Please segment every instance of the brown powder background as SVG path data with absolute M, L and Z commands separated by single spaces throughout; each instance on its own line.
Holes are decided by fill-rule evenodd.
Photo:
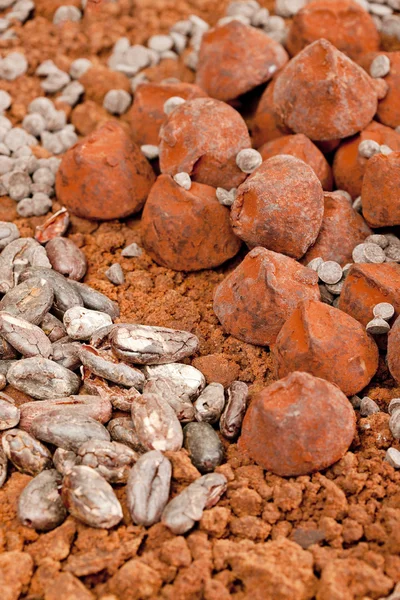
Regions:
M 358 421 L 358 434 L 348 454 L 338 463 L 321 474 L 284 479 L 263 471 L 238 452 L 237 446 L 226 443 L 227 462 L 218 469 L 229 479 L 228 491 L 216 508 L 206 511 L 198 527 L 185 536 L 175 536 L 160 523 L 147 530 L 133 525 L 126 510 L 123 485 L 116 491 L 125 511 L 123 524 L 111 531 L 91 529 L 69 517 L 60 528 L 43 535 L 20 525 L 16 517 L 17 498 L 30 477 L 14 472 L 0 491 L 0 600 L 28 599 L 35 600 L 135 600 L 160 598 L 177 600 L 224 600 L 228 598 L 262 600 L 369 600 L 387 596 L 400 579 L 400 475 L 383 460 L 387 447 L 399 447 L 389 432 L 387 406 L 391 398 L 399 396 L 382 359 L 378 374 L 366 393 L 378 403 L 383 412 Z M 121 320 L 186 329 L 200 336 L 200 354 L 191 362 L 205 374 L 208 382 L 217 381 L 225 385 L 238 378 L 250 384 L 252 394 L 273 380 L 272 364 L 268 351 L 237 340 L 223 332 L 212 310 L 213 287 L 241 260 L 243 254 L 222 268 L 198 273 L 181 274 L 158 266 L 145 254 L 135 259 L 121 258 L 121 250 L 133 241 L 141 245 L 139 216 L 122 222 L 93 223 L 72 217 L 68 235 L 86 254 L 89 267 L 84 281 L 120 303 Z M 96 17 L 55 28 L 49 19 L 62 1 L 36 0 L 36 18 L 17 30 L 20 40 L 8 44 L 4 53 L 22 48 L 31 65 L 28 74 L 12 83 L 2 82 L 14 99 L 10 115 L 15 123 L 21 122 L 29 102 L 41 93 L 38 79 L 32 75 L 37 64 L 50 57 L 65 70 L 73 59 L 84 56 L 103 64 L 117 38 L 127 35 L 132 42 L 144 42 L 151 34 L 167 30 L 172 23 L 194 12 L 213 24 L 223 13 L 227 2 L 156 0 L 122 0 L 118 3 L 106 3 Z M 106 117 L 97 96 L 104 81 L 87 82 L 86 92 L 92 103 L 74 111 L 72 119 L 79 131 L 86 133 Z M 179 491 L 199 475 L 184 450 L 167 454 L 173 463 L 173 494 Z M 17 215 L 14 200 L 0 198 L 0 219 L 16 222 L 23 236 L 30 236 L 44 218 L 21 219 Z M 190 81 L 192 74 L 172 61 L 165 61 L 158 67 L 147 70 L 151 80 L 178 75 Z M 105 278 L 104 271 L 116 260 L 121 264 L 127 282 L 116 288 Z M 6 391 L 20 403 L 29 399 L 9 387 Z

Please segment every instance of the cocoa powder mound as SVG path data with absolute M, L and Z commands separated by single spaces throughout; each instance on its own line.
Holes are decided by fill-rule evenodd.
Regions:
M 44 535 L 20 525 L 16 515 L 17 499 L 31 477 L 13 471 L 0 492 L 0 590 L 7 589 L 9 600 L 135 600 L 161 598 L 167 600 L 246 600 L 366 600 L 386 597 L 400 580 L 400 473 L 383 460 L 388 447 L 400 448 L 389 431 L 387 408 L 391 399 L 400 395 L 383 362 L 366 392 L 384 411 L 358 420 L 357 435 L 349 452 L 337 463 L 320 474 L 283 478 L 266 472 L 243 455 L 236 445 L 223 440 L 227 460 L 216 470 L 226 476 L 229 488 L 216 507 L 206 510 L 198 526 L 185 536 L 173 535 L 161 522 L 148 528 L 132 525 L 127 508 L 124 485 L 115 490 L 125 512 L 122 523 L 111 531 L 91 529 L 69 517 L 62 526 Z M 235 378 L 250 384 L 250 397 L 273 381 L 272 362 L 269 351 L 240 341 L 224 333 L 211 307 L 215 286 L 242 260 L 243 254 L 217 269 L 191 273 L 176 272 L 156 265 L 145 252 L 138 258 L 122 258 L 121 249 L 135 241 L 141 247 L 140 217 L 98 224 L 72 216 L 67 236 L 84 251 L 89 265 L 84 281 L 120 304 L 120 320 L 184 329 L 195 333 L 200 339 L 200 353 L 190 362 L 203 372 L 208 382 L 219 382 L 227 387 Z M 49 21 L 61 1 L 36 0 L 36 19 L 15 27 L 19 39 L 7 43 L 6 51 L 22 49 L 30 57 L 29 73 L 14 82 L 1 82 L 14 99 L 9 116 L 16 125 L 22 121 L 30 101 L 41 94 L 38 78 L 33 75 L 35 67 L 49 57 L 66 70 L 74 58 L 85 56 L 103 66 L 115 41 L 125 35 L 134 43 L 141 43 L 154 33 L 167 31 L 172 23 L 194 12 L 213 24 L 223 13 L 228 1 L 216 4 L 210 0 L 125 0 L 104 4 L 104 11 L 82 21 L 57 27 Z M 200 475 L 191 463 L 185 450 L 167 453 L 173 465 L 172 493 L 177 494 Z M 0 219 L 17 223 L 23 237 L 31 236 L 46 217 L 18 218 L 15 202 L 4 196 L 0 201 Z M 179 74 L 183 80 L 193 81 L 193 74 L 176 61 L 165 61 L 147 70 L 148 78 L 156 81 Z M 125 283 L 116 287 L 105 277 L 105 271 L 117 261 L 125 274 Z M 92 103 L 93 128 L 104 118 L 101 106 Z M 5 390 L 19 405 L 31 399 L 9 387 Z M 55 200 L 53 213 L 61 207 Z M 272 9 L 270 0 L 261 4 Z

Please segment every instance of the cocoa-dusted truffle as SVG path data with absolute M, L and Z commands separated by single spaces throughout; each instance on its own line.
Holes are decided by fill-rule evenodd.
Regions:
M 355 60 L 364 53 L 379 50 L 379 34 L 372 18 L 357 1 L 349 0 L 316 0 L 305 5 L 293 18 L 289 31 L 286 45 L 290 54 L 295 55 L 308 45 L 321 38 L 327 39 L 339 50 Z
M 395 128 L 400 125 L 400 103 L 399 99 L 400 91 L 400 50 L 392 52 L 372 52 L 363 56 L 358 63 L 369 73 L 373 61 L 379 56 L 386 56 L 390 62 L 390 69 L 387 75 L 384 76 L 384 80 L 388 88 L 386 94 L 378 104 L 377 115 L 378 120 L 385 125 Z
M 400 225 L 400 197 L 399 193 L 400 185 L 400 152 L 393 152 L 386 156 L 380 153 L 368 159 L 364 175 L 361 194 L 362 198 L 362 206 L 363 214 L 368 223 L 373 227 L 382 227 Z
M 124 118 L 129 123 L 133 138 L 138 144 L 143 145 L 147 144 L 158 145 L 160 128 L 167 119 L 167 116 L 164 111 L 164 105 L 167 100 L 172 97 L 179 97 L 185 100 L 207 96 L 205 92 L 199 87 L 193 84 L 182 82 L 177 83 L 144 83 L 138 86 L 134 95 L 134 101 L 132 106 Z
M 326 192 L 324 195 L 324 213 L 321 227 L 317 238 L 315 242 L 308 250 L 302 260 L 303 264 L 307 264 L 314 258 L 320 257 L 325 261 L 334 261 L 340 264 L 342 267 L 349 263 L 353 262 L 352 256 L 353 248 L 365 240 L 372 232 L 361 215 L 352 208 L 351 202 L 343 195 L 338 192 Z
M 323 154 L 311 140 L 302 134 L 294 134 L 281 137 L 268 142 L 262 145 L 259 150 L 264 161 L 279 154 L 288 154 L 302 160 L 312 168 L 319 179 L 324 190 L 332 190 L 332 173 L 331 168 Z
M 340 139 L 355 134 L 366 126 L 372 119 L 376 111 L 378 98 L 375 84 L 365 71 L 325 39 L 321 39 L 306 47 L 287 64 L 277 78 L 274 85 L 273 100 L 276 112 L 284 124 L 297 133 L 303 133 L 313 140 L 327 140 Z
M 358 321 L 342 311 L 318 300 L 301 301 L 281 329 L 273 348 L 277 377 L 282 378 L 294 371 L 305 371 L 334 383 L 348 396 L 356 394 L 366 386 L 375 374 L 378 366 L 378 348 L 373 340 Z
M 153 170 L 137 146 L 132 142 L 119 124 L 115 122 L 109 122 L 89 136 L 81 140 L 64 154 L 56 179 L 56 192 L 59 202 L 67 207 L 69 211 L 80 217 L 97 220 L 106 220 L 124 217 L 140 210 L 143 206 L 155 177 Z
M 253 146 L 257 148 L 266 143 L 291 133 L 290 129 L 284 126 L 279 117 L 275 109 L 273 99 L 273 95 L 275 80 L 274 78 L 267 86 L 260 99 L 254 116 L 251 121 L 250 127 Z
M 246 342 L 261 345 L 268 345 L 274 343 L 283 324 L 293 311 L 301 300 L 309 299 L 320 300 L 317 274 L 310 269 L 304 267 L 292 258 L 259 247 L 253 249 L 245 258 L 241 264 L 220 283 L 216 289 L 214 297 L 214 310 L 225 331 Z
M 392 376 L 395 380 L 398 385 L 400 384 L 400 354 L 399 350 L 400 344 L 400 319 L 397 318 L 388 334 L 387 353 L 387 362 L 389 370 Z
M 348 449 L 354 437 L 356 429 L 356 420 L 353 407 L 338 387 L 324 380 L 304 372 L 296 371 L 259 392 L 253 399 L 244 419 L 239 445 L 249 456 L 264 468 L 280 476 L 298 476 L 324 469 L 341 459 Z
M 209 98 L 199 98 L 185 102 L 175 109 L 161 128 L 160 133 L 160 168 L 162 173 L 174 175 L 180 172 L 187 172 L 195 181 L 216 187 L 228 189 L 238 186 L 247 177 L 236 164 L 236 157 L 240 150 L 252 147 L 246 124 L 243 119 L 237 111 L 223 102 Z
M 233 20 L 221 26 L 217 26 L 204 34 L 199 54 L 199 59 L 196 76 L 196 83 L 212 97 L 220 100 L 227 101 L 234 99 L 271 79 L 274 74 L 287 63 L 289 57 L 282 45 L 275 41 L 260 30 L 246 25 L 237 20 Z
M 358 197 L 361 193 L 362 183 L 365 170 L 368 160 L 359 154 L 359 144 L 366 140 L 372 140 L 376 142 L 380 145 L 386 145 L 394 151 L 400 151 L 400 134 L 392 129 L 373 120 L 360 134 L 348 140 L 344 140 L 336 151 L 333 164 L 333 172 L 335 181 L 338 188 L 347 191 L 354 198 Z
M 322 222 L 323 212 L 323 192 L 321 184 L 312 168 L 300 159 L 285 154 L 281 154 L 265 160 L 239 188 L 231 212 L 231 219 L 234 231 L 238 236 L 251 246 L 262 246 L 274 251 L 283 253 L 294 258 L 300 258 L 316 240 Z
M 168 175 L 161 175 L 152 188 L 143 212 L 141 224 L 143 245 L 152 258 L 159 264 L 175 270 L 183 270 L 190 271 L 214 267 L 233 257 L 239 250 L 241 242 L 234 234 L 229 220 L 229 209 L 218 202 L 214 188 L 203 184 L 193 182 L 189 191 L 180 186 Z

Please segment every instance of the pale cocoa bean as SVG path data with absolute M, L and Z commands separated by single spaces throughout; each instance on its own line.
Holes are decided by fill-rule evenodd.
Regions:
M 103 312 L 95 311 L 83 307 L 77 306 L 71 308 L 64 313 L 63 322 L 68 335 L 73 339 L 78 340 L 88 340 L 96 330 L 112 323 L 111 318 L 109 315 Z
M 54 295 L 52 289 L 44 279 L 34 277 L 24 281 L 8 292 L 3 298 L 0 303 L 0 310 L 4 311 L 29 322 L 35 325 L 40 325 L 53 304 Z
M 165 451 L 169 450 L 176 451 L 182 447 L 183 437 L 182 428 L 172 407 L 160 395 L 147 393 L 142 395 L 139 399 L 132 404 L 132 418 L 137 434 L 142 445 L 148 450 L 154 450 Z
M 225 408 L 221 416 L 220 423 L 220 430 L 224 437 L 230 440 L 235 440 L 239 435 L 246 410 L 248 393 L 248 386 L 243 382 L 235 380 L 227 390 L 228 398 Z
M 192 334 L 188 332 L 160 327 L 154 327 L 136 324 L 117 324 L 110 333 L 110 339 L 114 352 L 123 359 L 129 362 L 146 365 L 151 364 L 164 364 L 178 361 L 195 353 L 198 348 L 199 342 L 198 338 Z
M 183 430 L 184 436 L 184 447 L 188 450 L 190 458 L 194 466 L 202 473 L 208 473 L 214 471 L 215 467 L 221 464 L 224 458 L 224 452 L 222 444 L 216 432 L 209 423 L 201 422 L 194 422 L 186 425 Z
M 176 388 L 173 381 L 164 377 L 158 377 L 160 378 L 151 379 L 145 383 L 144 393 L 154 393 L 160 396 L 162 396 L 173 409 L 178 419 L 181 423 L 185 423 L 193 421 L 195 417 L 195 409 L 193 405 L 190 401 L 181 400 L 176 391 Z
M 204 388 L 206 383 L 204 375 L 197 369 L 189 365 L 178 363 L 170 363 L 163 365 L 145 366 L 143 371 L 148 380 L 160 378 L 169 379 L 181 401 L 193 402 Z
M 110 483 L 118 484 L 127 482 L 128 476 L 132 466 L 138 460 L 139 455 L 126 445 L 114 441 L 92 440 L 83 444 L 79 449 L 77 453 L 82 465 L 89 466 L 95 470 Z
M 81 459 L 77 455 L 75 452 L 63 449 L 64 448 L 57 448 L 53 456 L 53 460 L 54 466 L 61 475 L 65 475 L 70 472 L 72 468 L 76 465 L 80 464 Z
M 114 359 L 111 353 L 102 352 L 89 345 L 82 345 L 80 351 L 79 356 L 82 363 L 85 366 L 93 373 L 110 381 L 126 387 L 135 387 L 138 389 L 142 389 L 145 381 L 145 377 L 141 371 Z
M 31 238 L 19 238 L 8 244 L 0 254 L 0 292 L 6 293 L 12 289 L 19 282 L 20 272 L 28 267 L 43 268 L 41 267 L 50 268 L 51 266 L 44 249 L 38 242 Z
M 37 357 L 27 358 L 16 362 L 8 369 L 7 376 L 7 380 L 12 386 L 34 398 L 41 399 L 48 399 L 66 396 L 77 393 L 80 385 L 80 378 L 69 370 L 48 359 L 35 356 Z
M 56 410 L 47 412 L 37 417 L 32 421 L 30 429 L 33 435 L 40 440 L 58 447 L 77 452 L 80 446 L 84 443 L 92 439 L 110 441 L 110 436 L 107 430 L 101 423 L 85 415 L 75 413 L 73 409 L 68 412 L 64 410 L 60 412 Z
M 77 306 L 83 306 L 83 301 L 80 295 L 71 284 L 72 283 L 59 273 L 50 268 L 33 267 L 29 267 L 24 269 L 20 275 L 20 281 L 24 281 L 32 277 L 38 277 L 47 281 L 48 285 L 52 288 L 54 294 L 53 309 L 57 317 L 62 317 L 68 309 Z M 48 267 L 51 267 L 50 262 Z
M 15 405 L 14 401 L 11 397 L 4 393 L 0 392 L 0 430 L 10 429 L 18 425 L 20 418 L 20 410 Z
M 94 470 L 86 466 L 79 465 L 72 468 L 70 472 L 64 476 L 62 488 L 62 498 L 65 505 L 72 516 L 86 524 L 92 527 L 99 528 L 110 528 L 118 524 L 121 520 L 123 515 L 121 505 L 116 497 L 110 484 L 100 475 Z
M 0 374 L 6 376 L 8 372 L 11 367 L 12 366 L 18 363 L 18 361 L 9 359 L 5 360 L 1 359 L 3 360 L 0 360 Z
M 158 451 L 154 450 L 143 454 L 132 468 L 130 472 L 126 488 L 128 508 L 134 523 L 148 527 L 159 521 L 163 511 L 168 501 L 170 489 L 172 471 L 172 467 L 170 461 Z
M 2 441 L 3 449 L 7 457 L 20 472 L 33 476 L 37 475 L 44 470 L 52 468 L 52 457 L 50 451 L 39 441 L 26 432 L 20 429 L 12 429 L 3 433 Z
M 118 305 L 109 299 L 108 297 L 87 285 L 70 279 L 70 284 L 73 289 L 78 292 L 83 301 L 84 306 L 89 309 L 106 313 L 113 319 L 117 318 L 120 313 Z
M 49 358 L 52 353 L 52 346 L 50 341 L 40 327 L 13 315 L 2 311 L 0 314 L 0 335 L 20 353 L 27 358 L 36 356 L 40 356 L 44 358 Z
M 210 383 L 203 391 L 195 402 L 194 404 L 196 421 L 205 422 L 212 424 L 217 423 L 224 408 L 225 402 L 224 387 L 218 383 Z
M 20 233 L 18 228 L 15 224 L 7 222 L 1 221 L 0 224 L 0 250 L 2 250 L 10 243 L 20 237 Z
M 71 239 L 60 237 L 55 237 L 46 244 L 46 252 L 50 262 L 54 270 L 71 279 L 78 281 L 84 277 L 87 269 L 87 263 L 85 255 Z
M 48 531 L 58 526 L 65 520 L 67 513 L 58 490 L 61 486 L 62 479 L 59 473 L 54 469 L 43 471 L 29 482 L 22 492 L 18 500 L 18 507 L 17 512 L 19 520 L 24 526 L 33 528 L 42 531 Z

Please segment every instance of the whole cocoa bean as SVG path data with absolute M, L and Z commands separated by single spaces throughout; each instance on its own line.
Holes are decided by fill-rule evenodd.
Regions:
M 53 460 L 54 466 L 61 475 L 65 475 L 70 472 L 72 468 L 76 465 L 80 464 L 81 459 L 77 456 L 75 452 L 63 449 L 64 448 L 57 448 L 53 456 Z
M 0 314 L 0 335 L 19 352 L 26 357 L 42 356 L 44 358 L 51 356 L 52 350 L 51 343 L 40 327 L 13 315 L 2 311 Z
M 163 512 L 162 521 L 171 531 L 177 535 L 184 534 L 194 526 L 195 522 L 201 519 L 204 509 L 210 508 L 216 504 L 226 489 L 227 485 L 227 479 L 221 474 L 211 473 L 196 480 L 168 503 Z
M 17 389 L 35 398 L 42 399 L 50 399 L 56 397 L 68 396 L 77 392 L 80 385 L 80 378 L 69 370 L 48 359 L 35 356 L 37 357 L 28 358 L 15 362 L 8 370 L 7 375 L 7 379 L 10 384 Z
M 46 252 L 49 260 L 54 270 L 71 279 L 78 281 L 84 277 L 87 269 L 87 263 L 85 255 L 71 239 L 60 237 L 55 237 L 46 244 Z
M 67 335 L 66 337 L 59 340 L 52 345 L 52 359 L 58 364 L 70 370 L 74 371 L 81 365 L 81 361 L 79 355 L 81 347 L 80 343 L 75 341 L 71 341 Z
M 87 285 L 73 280 L 68 281 L 72 288 L 79 294 L 83 301 L 84 306 L 89 309 L 106 313 L 113 319 L 117 318 L 120 313 L 118 305 L 109 299 L 108 297 Z
M 134 324 L 117 324 L 110 333 L 110 339 L 114 352 L 126 361 L 138 364 L 163 364 L 178 361 L 193 354 L 198 349 L 199 341 L 197 337 L 188 332 L 160 327 L 156 327 Z
M 132 420 L 130 417 L 118 417 L 113 419 L 108 423 L 107 428 L 113 441 L 119 442 L 128 446 L 136 452 L 141 453 L 146 452 L 146 450 L 142 445 Z
M 140 456 L 126 445 L 114 442 L 99 440 L 91 440 L 81 445 L 77 453 L 80 460 L 80 464 L 88 466 L 95 470 L 110 483 L 126 483 L 131 468 Z
M 84 308 L 84 307 L 77 306 L 71 308 L 65 312 L 63 322 L 68 335 L 75 340 L 88 340 L 97 329 L 112 323 L 111 318 L 107 313 L 105 313 Z
M 52 289 L 45 280 L 36 277 L 32 277 L 19 284 L 14 288 L 5 294 L 0 303 L 0 310 L 14 315 L 35 325 L 40 325 L 53 304 L 54 294 Z
M 216 432 L 209 423 L 199 422 L 194 422 L 186 425 L 183 430 L 184 436 L 184 447 L 188 450 L 190 458 L 195 467 L 202 473 L 208 473 L 213 471 L 216 466 L 220 465 L 224 457 L 224 452 L 222 444 Z
M 46 469 L 52 469 L 52 459 L 50 451 L 39 441 L 26 432 L 20 429 L 12 429 L 7 431 L 3 434 L 2 441 L 3 449 L 7 457 L 20 472 L 34 476 Z
M 31 238 L 21 238 L 13 241 L 6 246 L 0 255 L 0 293 L 6 293 L 16 285 L 20 276 L 21 269 L 25 270 L 28 266 L 40 268 L 50 268 L 51 266 L 44 249 L 38 242 Z
M 32 422 L 30 427 L 32 434 L 40 440 L 68 450 L 77 452 L 82 444 L 92 439 L 110 441 L 110 436 L 107 430 L 103 425 L 91 418 L 81 414 L 76 414 L 72 409 L 71 412 L 54 410 L 41 415 L 35 418 Z
M 148 450 L 156 450 L 165 451 L 169 450 L 176 451 L 182 447 L 183 435 L 181 426 L 174 411 L 168 403 L 160 395 L 147 393 L 142 395 L 137 401 L 132 404 L 132 418 L 137 434 L 142 445 Z
M 33 528 L 40 531 L 48 531 L 58 526 L 65 520 L 67 513 L 59 493 L 59 489 L 61 485 L 62 479 L 61 475 L 54 469 L 43 471 L 28 483 L 22 492 L 18 500 L 18 507 L 17 512 L 19 520 L 24 526 Z
M 158 451 L 154 450 L 146 453 L 141 456 L 131 470 L 129 476 L 126 489 L 127 497 L 127 503 L 132 519 L 135 524 L 143 525 L 148 527 L 159 521 L 169 497 L 172 469 L 170 461 Z
M 0 392 L 0 430 L 4 430 L 12 428 L 19 424 L 20 417 L 20 411 L 15 405 L 14 401 L 11 397 L 6 394 Z
M 169 363 L 169 364 L 149 366 L 144 367 L 143 371 L 148 380 L 156 379 L 160 377 L 169 379 L 174 387 L 174 389 L 181 401 L 186 401 L 190 402 L 197 398 L 200 393 L 204 388 L 206 383 L 204 375 L 197 369 L 189 365 L 178 363 Z
M 46 280 L 48 284 L 52 289 L 54 294 L 53 309 L 57 317 L 62 317 L 67 310 L 75 306 L 83 306 L 83 301 L 80 295 L 71 284 L 72 283 L 59 273 L 50 268 L 34 267 L 29 267 L 24 269 L 20 275 L 20 281 L 24 281 L 33 277 L 38 277 Z
M 229 440 L 235 440 L 238 436 L 240 432 L 243 419 L 246 411 L 248 392 L 248 387 L 244 382 L 238 381 L 234 381 L 228 389 L 228 400 L 220 419 L 220 430 L 223 436 Z
M 57 341 L 66 336 L 66 331 L 62 322 L 49 312 L 44 317 L 40 324 L 40 326 L 51 342 L 53 343 Z
M 194 406 L 196 414 L 195 415 L 196 420 L 200 422 L 206 422 L 212 424 L 218 422 L 225 404 L 225 400 L 224 389 L 222 385 L 218 383 L 210 383 L 203 391 L 195 402 Z
M 186 400 L 181 400 L 176 391 L 176 388 L 173 381 L 164 377 L 158 377 L 160 378 L 151 379 L 145 383 L 144 393 L 154 393 L 162 396 L 173 409 L 178 419 L 181 423 L 185 423 L 193 421 L 195 417 L 195 409 L 192 403 Z
M 79 465 L 72 468 L 70 472 L 65 475 L 62 488 L 62 498 L 65 505 L 73 517 L 92 527 L 99 528 L 110 528 L 118 524 L 121 520 L 123 515 L 121 506 L 115 495 L 111 486 L 105 479 L 94 470 L 86 466 Z
M 115 360 L 110 353 L 100 351 L 89 345 L 82 345 L 79 355 L 82 364 L 88 368 L 93 373 L 117 384 L 129 387 L 135 387 L 141 390 L 145 381 L 145 377 L 141 371 L 130 366 Z

